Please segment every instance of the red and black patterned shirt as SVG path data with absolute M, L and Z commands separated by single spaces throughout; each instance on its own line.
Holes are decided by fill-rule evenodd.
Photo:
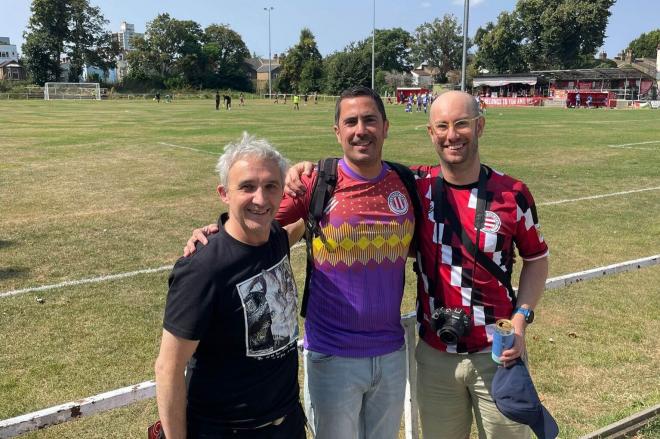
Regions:
M 474 272 L 473 255 L 463 245 L 460 237 L 453 230 L 446 218 L 442 224 L 435 224 L 433 210 L 433 193 L 441 166 L 421 166 L 413 168 L 421 177 L 417 181 L 417 187 L 422 203 L 424 221 L 417 225 L 418 264 L 419 268 L 417 309 L 420 337 L 436 349 L 454 353 L 486 352 L 490 350 L 494 323 L 499 319 L 510 318 L 513 310 L 513 301 L 504 285 L 478 263 Z M 515 246 L 522 260 L 529 261 L 548 256 L 548 248 L 540 231 L 533 197 L 524 183 L 487 167 L 485 227 L 480 231 L 479 249 L 510 275 L 513 266 Z M 460 338 L 456 345 L 445 345 L 431 327 L 430 318 L 432 311 L 440 306 L 463 309 L 471 316 L 472 326 L 469 335 Z M 477 202 L 477 182 L 464 186 L 458 186 L 443 182 L 447 201 L 457 216 L 469 239 L 474 243 L 476 239 L 476 230 L 474 224 Z

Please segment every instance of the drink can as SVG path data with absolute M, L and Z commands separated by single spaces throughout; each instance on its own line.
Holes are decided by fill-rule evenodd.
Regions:
M 515 337 L 513 325 L 510 319 L 501 319 L 496 321 L 494 329 L 492 348 L 492 358 L 496 363 L 501 364 L 499 358 L 502 354 L 503 351 L 510 349 L 513 345 Z

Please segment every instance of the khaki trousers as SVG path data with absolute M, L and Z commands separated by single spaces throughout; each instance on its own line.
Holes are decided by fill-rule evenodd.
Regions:
M 464 439 L 469 437 L 474 412 L 479 439 L 528 439 L 532 436 L 529 427 L 510 420 L 500 413 L 492 399 L 490 392 L 491 385 L 497 366 L 489 353 L 482 353 L 462 355 L 438 351 L 420 339 L 416 349 L 417 371 L 417 395 L 424 439 Z

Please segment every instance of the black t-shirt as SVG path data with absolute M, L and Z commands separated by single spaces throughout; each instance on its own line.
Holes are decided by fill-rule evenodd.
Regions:
M 166 330 L 179 337 L 200 342 L 188 366 L 188 422 L 207 422 L 220 425 L 234 425 L 257 426 L 281 417 L 295 407 L 299 400 L 297 340 L 298 336 L 297 311 L 297 292 L 289 259 L 288 234 L 274 221 L 268 242 L 260 246 L 251 246 L 237 241 L 222 228 L 217 234 L 210 237 L 208 245 L 199 247 L 195 255 L 177 260 L 169 279 L 169 288 L 163 325 Z

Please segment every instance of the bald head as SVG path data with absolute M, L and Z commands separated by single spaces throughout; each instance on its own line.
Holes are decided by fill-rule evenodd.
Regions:
M 427 129 L 440 160 L 443 174 L 446 180 L 455 184 L 470 184 L 478 179 L 480 167 L 479 150 L 478 141 L 484 131 L 485 121 L 481 116 L 477 102 L 470 94 L 457 91 L 451 91 L 443 94 L 434 100 L 431 109 Z
M 431 107 L 430 116 L 431 121 L 434 117 L 434 113 L 444 113 L 451 108 L 465 110 L 465 117 L 477 117 L 480 113 L 479 104 L 470 94 L 460 91 L 448 91 L 438 96 L 434 101 Z

